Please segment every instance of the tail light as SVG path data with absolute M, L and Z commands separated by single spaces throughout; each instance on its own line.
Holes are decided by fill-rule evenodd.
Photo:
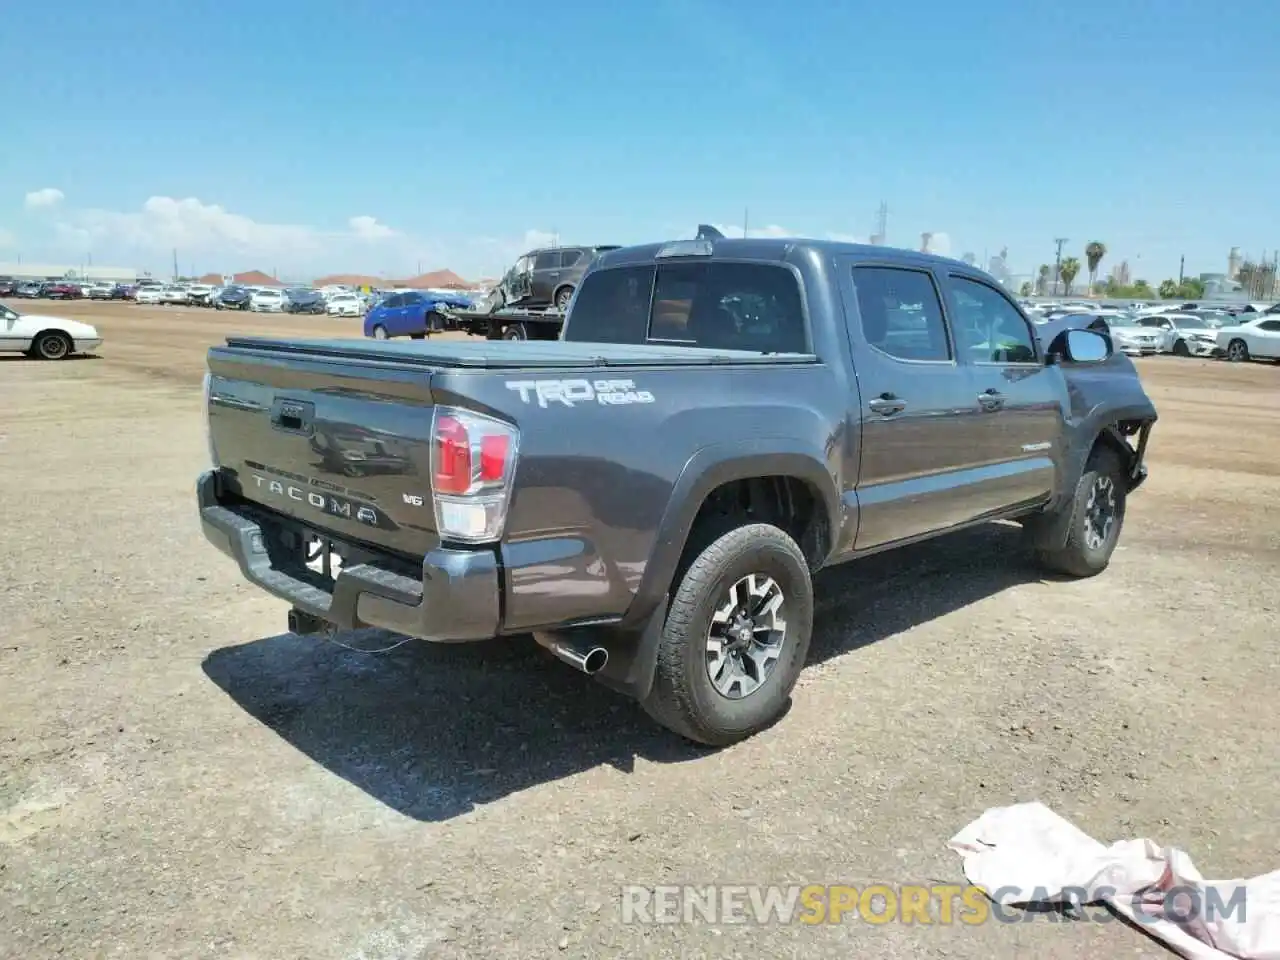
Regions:
M 519 431 L 513 425 L 491 417 L 446 406 L 437 406 L 434 413 L 431 450 L 432 493 L 438 533 L 442 538 L 470 542 L 487 542 L 501 539 L 510 497 L 512 480 L 518 451 Z

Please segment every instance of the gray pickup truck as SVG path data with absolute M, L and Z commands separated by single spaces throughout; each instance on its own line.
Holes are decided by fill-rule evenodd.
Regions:
M 821 568 L 994 519 L 1021 520 L 1032 553 L 1053 570 L 1084 578 L 1106 568 L 1121 531 L 1127 497 L 1145 478 L 1144 452 L 1156 414 L 1133 365 L 1099 332 L 1050 324 L 1037 329 L 988 275 L 957 261 L 885 248 L 810 241 L 699 239 L 608 251 L 588 271 L 555 343 L 232 339 L 209 350 L 206 403 L 211 468 L 197 480 L 203 532 L 254 584 L 291 603 L 290 629 L 300 633 L 373 626 L 440 643 L 528 633 L 565 662 L 641 702 L 654 719 L 694 741 L 723 746 L 760 730 L 781 716 L 808 653 L 814 610 L 812 574 Z

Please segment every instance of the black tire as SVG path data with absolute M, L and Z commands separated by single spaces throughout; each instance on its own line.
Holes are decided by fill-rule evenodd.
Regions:
M 574 290 L 573 286 L 566 286 L 556 291 L 554 295 L 553 302 L 556 309 L 563 313 L 567 311 L 568 304 L 572 297 Z
M 422 340 L 426 338 L 426 333 L 421 332 L 409 334 L 412 340 Z
M 1092 577 L 1106 569 L 1119 539 L 1125 515 L 1127 480 L 1120 455 L 1110 447 L 1100 446 L 1093 451 L 1079 480 L 1069 508 L 1072 513 L 1067 541 L 1061 549 L 1036 551 L 1039 561 L 1050 570 L 1078 578 Z M 1100 517 L 1094 508 L 1105 506 L 1109 496 L 1111 522 L 1102 531 L 1097 527 Z
M 71 339 L 66 334 L 58 332 L 45 332 L 38 335 L 32 346 L 32 354 L 36 357 L 43 360 L 64 360 L 71 354 L 73 346 Z
M 1226 352 L 1227 359 L 1232 362 L 1242 362 L 1249 360 L 1249 352 L 1248 347 L 1245 341 L 1240 339 L 1234 339 L 1229 342 Z
M 529 339 L 527 329 L 523 323 L 514 323 L 507 326 L 502 332 L 501 339 L 508 340 L 525 340 Z
M 372 333 L 374 339 L 383 340 L 389 339 L 389 336 L 384 326 L 380 324 L 373 326 Z
M 1190 351 L 1185 341 L 1183 340 L 1178 340 L 1173 347 L 1172 352 L 1175 356 L 1182 357 L 1186 357 L 1190 356 Z
M 729 530 L 699 551 L 680 577 L 660 639 L 653 689 L 642 705 L 651 718 L 676 733 L 700 744 L 723 746 L 735 743 L 773 724 L 786 712 L 790 695 L 808 655 L 813 621 L 813 591 L 808 565 L 800 548 L 787 533 L 773 525 L 755 523 Z M 734 699 L 719 690 L 711 678 L 708 644 L 715 611 L 728 600 L 733 586 L 754 573 L 760 580 L 772 580 L 782 595 L 782 611 L 785 624 L 778 656 L 754 690 Z

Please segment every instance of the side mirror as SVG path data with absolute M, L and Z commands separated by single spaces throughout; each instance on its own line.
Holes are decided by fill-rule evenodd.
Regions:
M 1095 331 L 1084 329 L 1069 329 L 1060 334 L 1055 340 L 1050 350 L 1050 355 L 1063 362 L 1080 363 L 1096 363 L 1107 359 L 1113 354 L 1113 347 L 1109 338 Z

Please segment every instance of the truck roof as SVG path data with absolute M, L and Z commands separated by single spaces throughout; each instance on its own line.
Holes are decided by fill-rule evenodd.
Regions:
M 733 259 L 780 262 L 794 259 L 795 254 L 811 253 L 820 255 L 851 254 L 883 262 L 889 261 L 922 265 L 944 265 L 950 271 L 963 270 L 982 276 L 985 271 L 956 259 L 894 247 L 805 238 L 722 238 L 700 242 L 710 244 L 712 253 L 673 257 L 671 259 Z M 643 244 L 609 251 L 599 257 L 594 268 L 641 264 L 657 261 L 660 250 L 674 243 L 694 243 L 688 239 Z

